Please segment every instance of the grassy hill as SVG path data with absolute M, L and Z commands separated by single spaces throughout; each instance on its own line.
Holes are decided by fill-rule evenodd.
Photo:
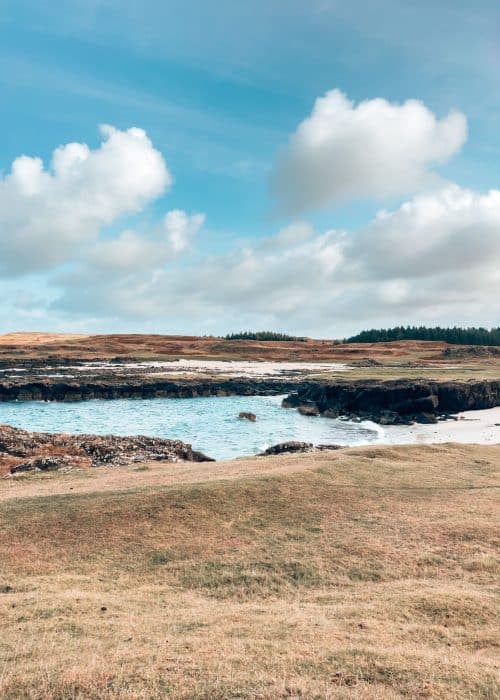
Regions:
M 333 453 L 246 459 L 208 465 L 151 465 L 36 476 L 0 481 L 0 698 L 184 698 L 188 699 L 270 698 L 494 698 L 499 697 L 497 591 L 499 568 L 497 549 L 498 470 L 500 446 L 357 447 Z

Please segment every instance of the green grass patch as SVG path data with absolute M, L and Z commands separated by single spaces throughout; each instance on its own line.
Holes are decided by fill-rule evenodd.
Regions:
M 184 587 L 190 589 L 200 589 L 217 598 L 234 597 L 240 598 L 267 597 L 278 595 L 301 588 L 307 588 L 321 585 L 321 577 L 317 569 L 299 561 L 271 562 L 258 561 L 240 562 L 231 562 L 230 561 L 209 561 L 186 568 L 180 577 L 181 582 Z

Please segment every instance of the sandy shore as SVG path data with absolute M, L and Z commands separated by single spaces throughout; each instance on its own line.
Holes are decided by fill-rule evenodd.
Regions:
M 450 442 L 463 443 L 496 444 L 500 443 L 500 407 L 484 410 L 470 411 L 458 414 L 458 420 L 451 420 L 429 425 L 416 424 L 412 426 L 386 426 L 381 432 L 380 442 L 386 444 L 425 444 Z

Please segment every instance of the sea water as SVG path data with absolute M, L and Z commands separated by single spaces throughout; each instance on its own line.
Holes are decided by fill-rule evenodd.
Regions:
M 276 396 L 253 397 L 233 396 L 180 399 L 133 399 L 95 400 L 72 403 L 27 401 L 0 403 L 0 424 L 8 424 L 25 430 L 56 433 L 89 434 L 141 435 L 181 440 L 217 460 L 257 454 L 272 445 L 289 440 L 297 440 L 320 444 L 360 445 L 379 441 L 383 430 L 372 422 L 355 423 L 336 419 L 303 416 L 295 410 L 281 408 L 282 397 Z M 238 414 L 243 411 L 257 414 L 256 422 L 239 419 Z

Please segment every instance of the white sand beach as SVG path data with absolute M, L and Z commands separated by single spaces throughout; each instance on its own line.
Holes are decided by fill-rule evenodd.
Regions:
M 380 442 L 386 444 L 425 444 L 451 442 L 462 443 L 495 444 L 500 443 L 500 407 L 490 409 L 464 412 L 457 415 L 459 420 L 450 420 L 428 425 L 417 424 L 410 426 L 385 426 L 381 432 Z

